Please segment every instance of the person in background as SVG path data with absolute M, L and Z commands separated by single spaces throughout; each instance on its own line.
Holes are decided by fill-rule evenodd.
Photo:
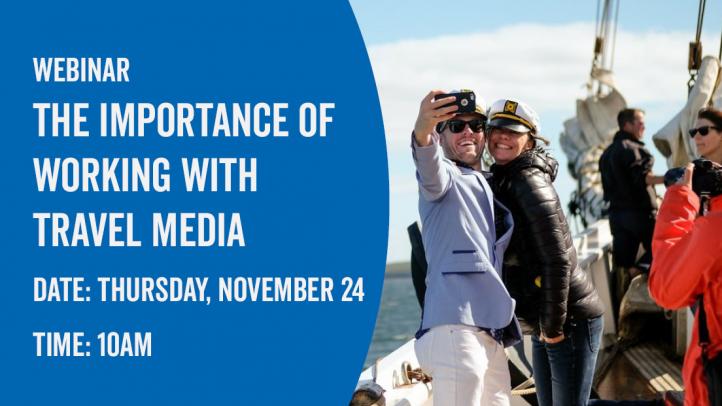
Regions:
M 511 211 L 515 225 L 509 246 L 504 257 L 504 280 L 511 295 L 517 302 L 516 314 L 525 333 L 532 334 L 533 348 L 533 371 L 539 404 L 543 406 L 585 406 L 590 396 L 593 376 L 603 328 L 603 308 L 594 287 L 584 271 L 577 266 L 577 254 L 572 242 L 572 237 L 557 194 L 552 184 L 556 176 L 558 164 L 538 143 L 547 141 L 539 135 L 539 121 L 537 113 L 523 102 L 512 100 L 498 100 L 490 107 L 488 129 L 488 149 L 495 161 L 492 170 L 495 196 Z
M 707 108 L 699 111 L 697 119 L 695 123 L 695 128 L 690 130 L 690 134 L 696 146 L 697 150 L 701 157 L 717 163 L 722 163 L 722 110 L 711 108 Z
M 419 189 L 419 211 L 422 224 L 422 235 L 428 267 L 421 326 L 416 335 L 415 351 L 421 367 L 432 379 L 434 406 L 510 405 L 510 377 L 504 347 L 519 341 L 520 329 L 514 317 L 515 304 L 501 281 L 502 258 L 512 230 L 512 221 L 508 210 L 495 204 L 491 189 L 482 173 L 480 159 L 484 146 L 485 109 L 481 100 L 477 98 L 474 112 L 457 114 L 456 96 L 435 98 L 443 91 L 432 91 L 422 99 L 412 138 L 412 149 Z
M 617 119 L 619 130 L 615 135 L 613 141 L 602 154 L 599 162 L 605 201 L 609 202 L 609 219 L 613 240 L 613 259 L 616 266 L 623 268 L 616 294 L 620 301 L 630 280 L 639 274 L 647 272 L 652 260 L 651 240 L 658 206 L 654 185 L 663 184 L 663 177 L 652 175 L 654 159 L 642 141 L 645 132 L 644 111 L 636 108 L 628 108 L 619 112 Z M 637 261 L 640 242 L 646 253 Z
M 689 164 L 679 182 L 667 189 L 658 217 L 652 244 L 652 250 L 655 258 L 649 277 L 649 287 L 651 295 L 660 306 L 671 309 L 683 308 L 698 303 L 690 344 L 685 355 L 683 369 L 683 378 L 685 390 L 684 401 L 685 406 L 712 405 L 710 395 L 715 394 L 719 400 L 722 396 L 722 376 L 707 377 L 703 365 L 703 356 L 709 360 L 716 360 L 718 374 L 722 359 L 722 234 L 722 194 L 710 198 L 706 215 L 698 216 L 701 204 L 700 197 L 691 189 L 695 165 Z M 705 109 L 699 112 L 695 127 L 689 130 L 701 155 L 717 164 L 722 164 L 722 111 L 714 109 Z M 706 326 L 709 342 L 704 350 L 700 342 L 700 328 Z M 700 314 L 703 308 L 707 321 L 701 327 Z M 717 391 L 709 391 L 710 385 L 716 385 Z

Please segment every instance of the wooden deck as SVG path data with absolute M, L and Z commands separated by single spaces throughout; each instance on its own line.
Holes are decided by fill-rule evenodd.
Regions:
M 661 397 L 665 391 L 682 391 L 681 363 L 671 360 L 659 344 L 643 343 L 628 349 L 616 356 L 611 365 L 609 371 L 599 383 L 596 389 L 601 399 L 618 400 L 649 400 Z

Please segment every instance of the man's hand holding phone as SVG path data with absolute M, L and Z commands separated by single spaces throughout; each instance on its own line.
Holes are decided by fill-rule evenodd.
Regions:
M 414 129 L 414 133 L 417 143 L 422 146 L 430 145 L 432 141 L 431 139 L 434 128 L 438 123 L 452 119 L 460 107 L 455 103 L 458 98 L 454 95 L 447 95 L 447 97 L 435 98 L 439 95 L 445 95 L 444 91 L 440 90 L 432 90 L 421 102 L 418 115 Z

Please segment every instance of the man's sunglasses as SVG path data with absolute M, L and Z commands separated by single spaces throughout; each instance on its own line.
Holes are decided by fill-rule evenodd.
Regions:
M 714 126 L 704 126 L 697 128 L 693 128 L 689 130 L 689 134 L 691 138 L 694 138 L 698 131 L 701 136 L 705 136 L 708 135 L 710 129 L 713 129 L 718 130 L 718 127 Z
M 463 120 L 459 119 L 447 120 L 446 125 L 452 133 L 461 133 L 465 128 L 467 123 L 472 132 L 479 132 L 483 131 L 485 123 L 484 119 L 479 118 L 468 121 Z

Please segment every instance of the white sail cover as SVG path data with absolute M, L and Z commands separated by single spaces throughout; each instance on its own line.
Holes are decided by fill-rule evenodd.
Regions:
M 669 168 L 682 166 L 699 156 L 696 147 L 692 139 L 688 136 L 687 131 L 694 126 L 697 114 L 700 109 L 711 105 L 717 108 L 722 108 L 722 74 L 719 60 L 712 56 L 707 56 L 702 61 L 695 84 L 691 90 L 686 104 L 682 110 L 667 124 L 652 137 L 654 143 L 657 148 L 667 159 Z
M 616 119 L 620 110 L 626 108 L 626 101 L 614 84 L 612 73 L 608 70 L 594 69 L 591 77 L 611 90 L 603 96 L 593 95 L 583 100 L 577 100 L 577 113 L 575 117 L 564 122 L 564 131 L 560 136 L 560 144 L 568 160 L 570 173 L 578 181 L 576 193 L 571 201 L 577 205 L 584 224 L 590 224 L 601 218 L 605 204 L 603 200 L 603 192 L 598 165 L 599 158 L 606 147 L 611 141 L 618 128 Z

